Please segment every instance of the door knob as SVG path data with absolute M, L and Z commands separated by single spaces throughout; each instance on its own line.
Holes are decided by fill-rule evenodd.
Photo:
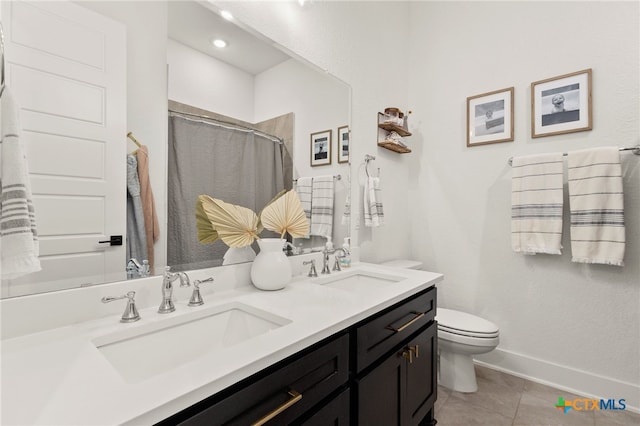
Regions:
M 121 246 L 123 242 L 122 239 L 122 235 L 112 235 L 109 240 L 98 241 L 99 244 L 107 244 L 107 243 L 111 246 Z

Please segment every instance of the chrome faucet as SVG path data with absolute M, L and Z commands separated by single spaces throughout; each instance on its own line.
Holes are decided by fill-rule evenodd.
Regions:
M 310 269 L 308 273 L 308 277 L 318 277 L 315 265 L 315 260 L 313 259 L 310 260 L 306 261 L 303 261 L 303 265 L 311 265 Z
M 334 254 L 341 250 L 342 254 L 342 255 L 335 254 L 335 260 L 334 264 L 333 271 L 340 271 L 342 270 L 340 264 L 340 258 L 343 258 L 347 256 L 348 252 L 348 251 L 343 248 L 338 248 L 334 250 Z
M 164 273 L 162 288 L 162 296 L 163 298 L 160 306 L 158 310 L 159 313 L 169 313 L 175 311 L 175 307 L 172 300 L 173 286 L 173 281 L 180 278 L 180 287 L 190 287 L 190 281 L 188 275 L 184 272 L 178 272 L 174 273 L 170 271 L 170 267 L 167 266 Z
M 121 318 L 120 322 L 126 323 L 138 321 L 140 317 L 135 304 L 135 291 L 131 291 L 122 296 L 116 297 L 104 297 L 101 299 L 102 303 L 109 303 L 116 300 L 128 299 L 127 304 Z
M 143 260 L 141 264 L 136 258 L 132 258 L 128 261 L 126 269 L 129 278 L 138 277 L 148 277 L 150 274 L 150 266 L 148 260 Z
M 329 254 L 333 253 L 336 251 L 334 249 L 330 250 L 325 247 L 322 253 L 323 253 L 323 268 L 321 272 L 321 274 L 330 274 L 329 261 Z

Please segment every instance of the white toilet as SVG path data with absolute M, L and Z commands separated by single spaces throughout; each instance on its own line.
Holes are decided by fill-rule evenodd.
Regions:
M 472 356 L 489 352 L 496 348 L 499 342 L 499 330 L 497 326 L 489 321 L 471 314 L 444 308 L 437 308 L 439 363 L 438 367 L 439 375 L 439 384 L 449 389 L 461 392 L 469 393 L 477 391 L 477 384 Z M 383 263 L 383 265 L 415 269 L 419 269 L 423 266 L 421 262 L 409 260 L 395 260 Z
M 499 330 L 497 326 L 489 321 L 471 314 L 444 308 L 437 308 L 439 359 L 439 384 L 447 388 L 460 392 L 477 392 L 477 385 L 472 356 L 489 352 L 496 348 L 499 342 Z

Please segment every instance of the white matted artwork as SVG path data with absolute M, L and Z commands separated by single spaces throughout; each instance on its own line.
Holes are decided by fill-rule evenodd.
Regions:
M 347 163 L 349 160 L 349 153 L 350 137 L 349 126 L 342 126 L 337 129 L 337 133 L 338 163 Z
M 313 133 L 312 132 L 310 139 L 310 150 L 311 154 L 310 163 L 311 166 L 319 166 L 331 164 L 331 153 L 332 131 L 329 130 Z
M 513 101 L 514 91 L 514 87 L 498 90 L 474 96 L 467 98 L 467 147 L 480 145 L 514 141 L 514 106 Z
M 591 84 L 592 69 L 584 70 L 531 83 L 531 134 L 532 138 L 591 130 L 592 128 L 592 105 Z

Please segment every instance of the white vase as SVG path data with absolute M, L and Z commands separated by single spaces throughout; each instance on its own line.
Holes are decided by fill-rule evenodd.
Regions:
M 292 271 L 290 263 L 283 251 L 285 240 L 278 238 L 264 238 L 257 240 L 260 250 L 253 263 L 251 269 L 251 280 L 255 287 L 262 290 L 278 290 L 283 288 L 291 281 L 292 275 Z

